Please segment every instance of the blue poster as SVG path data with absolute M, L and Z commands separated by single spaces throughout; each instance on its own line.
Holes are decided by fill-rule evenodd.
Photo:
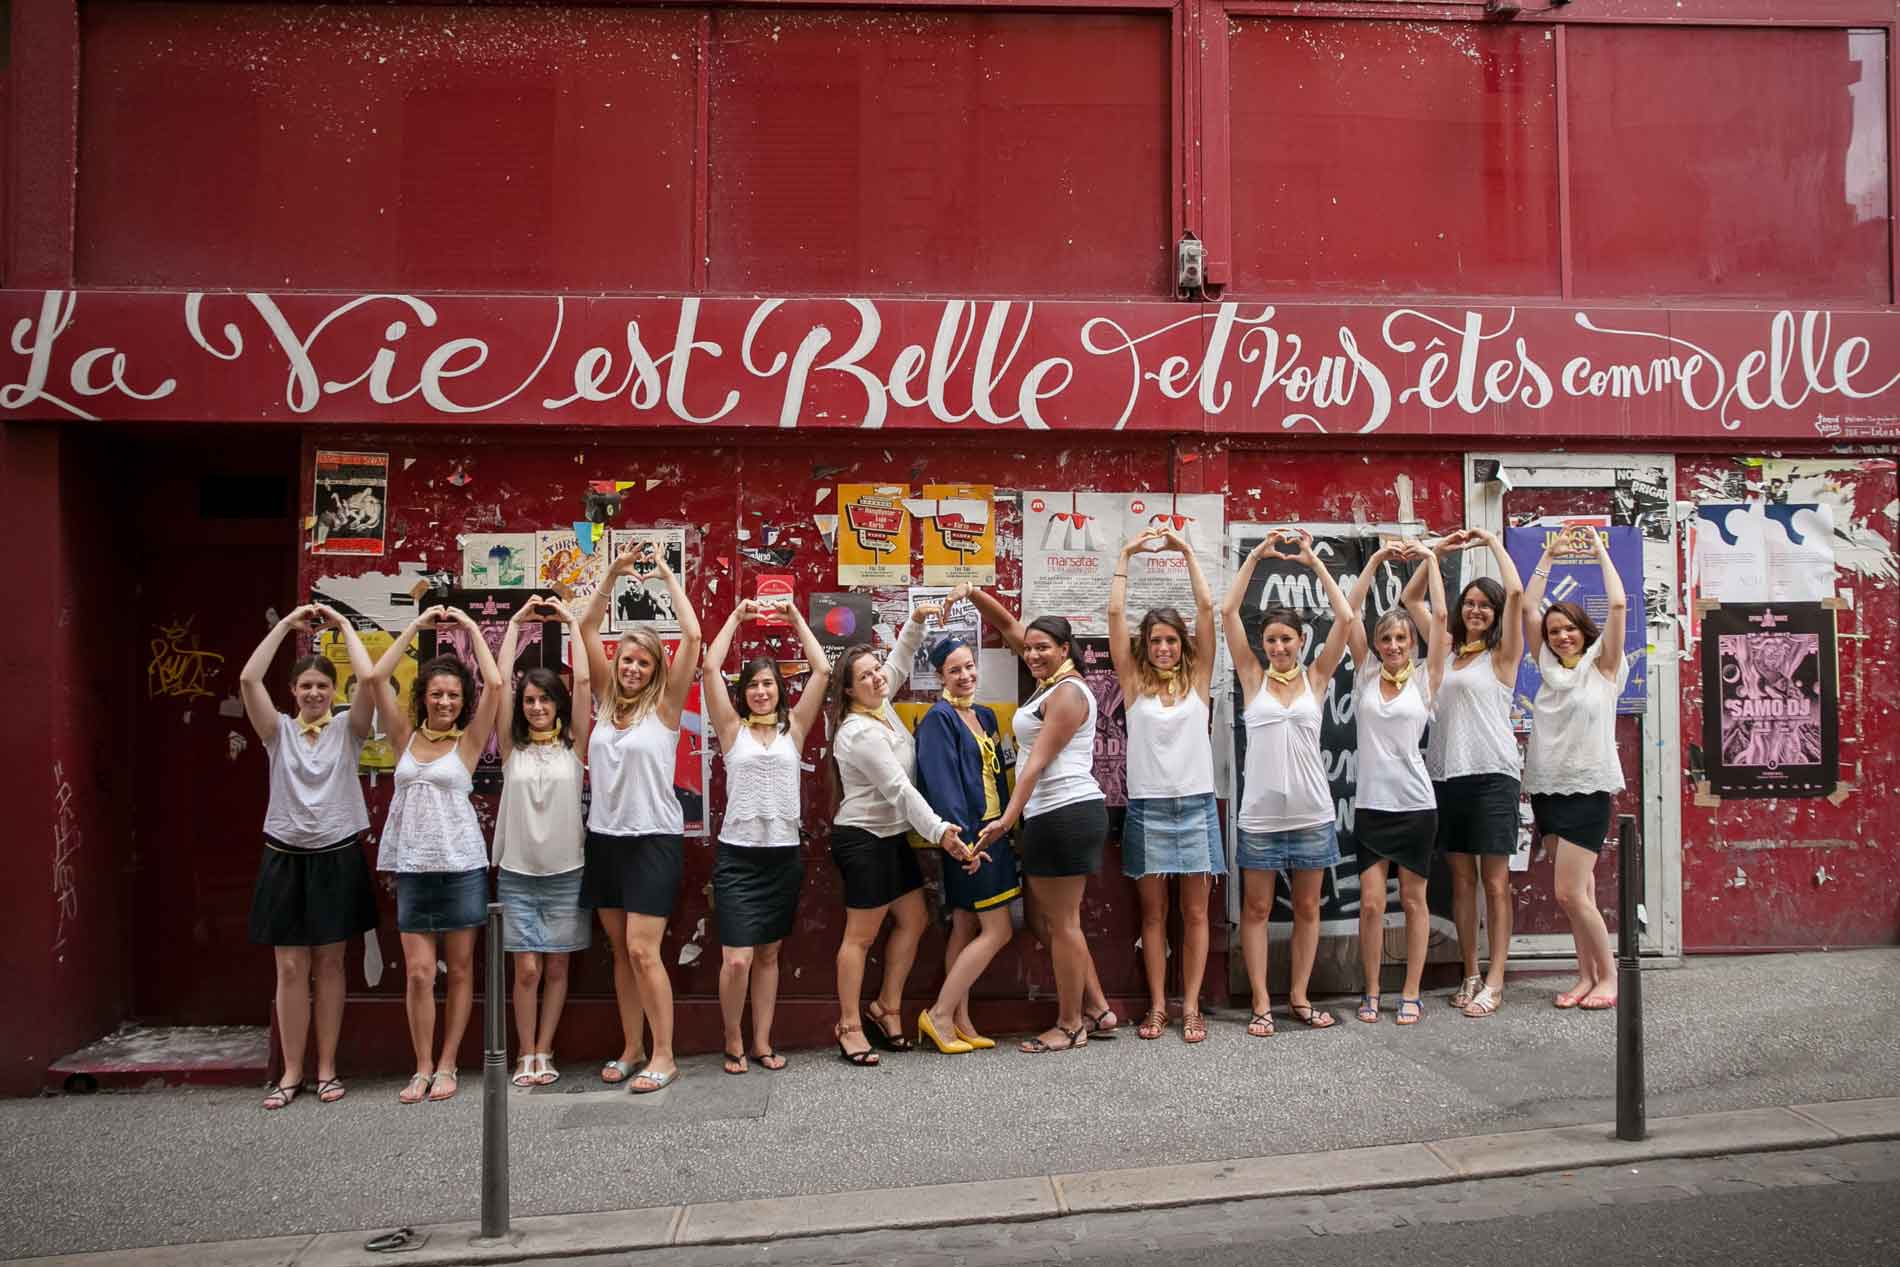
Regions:
M 1629 678 L 1617 705 L 1619 714 L 1642 714 L 1647 700 L 1646 661 L 1647 629 L 1644 607 L 1643 568 L 1643 538 L 1635 526 L 1619 525 L 1596 528 L 1608 534 L 1608 552 L 1626 591 L 1628 602 L 1624 647 L 1626 657 L 1633 656 Z M 1600 565 L 1593 557 L 1554 557 L 1544 596 L 1544 607 L 1561 600 L 1579 604 L 1600 626 L 1609 611 Z M 1505 548 L 1527 584 L 1550 536 L 1563 532 L 1566 519 L 1551 517 L 1523 527 L 1506 527 Z M 1541 675 L 1527 654 L 1520 664 L 1513 708 L 1513 722 L 1519 731 L 1528 730 L 1530 703 L 1541 683 Z

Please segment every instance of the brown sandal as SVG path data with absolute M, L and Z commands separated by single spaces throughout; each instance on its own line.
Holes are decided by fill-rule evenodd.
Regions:
M 1201 1011 L 1183 1010 L 1183 1038 L 1185 1043 L 1196 1044 L 1205 1040 L 1207 1036 L 1206 1024 Z
M 1148 1040 L 1158 1039 L 1168 1026 L 1168 1016 L 1165 1010 L 1152 1009 L 1144 1014 L 1137 1028 L 1138 1037 Z

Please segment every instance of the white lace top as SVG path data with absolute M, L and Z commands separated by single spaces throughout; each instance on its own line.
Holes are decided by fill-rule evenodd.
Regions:
M 1491 651 L 1477 655 L 1462 669 L 1448 662 L 1436 697 L 1425 757 L 1427 770 L 1434 782 L 1489 773 L 1518 778 L 1523 764 L 1509 718 L 1514 687 L 1498 680 Z
M 472 776 L 455 746 L 433 761 L 420 762 L 413 753 L 413 734 L 395 770 L 395 789 L 380 840 L 377 870 L 408 873 L 459 872 L 488 868 L 488 850 L 471 800 Z
M 732 749 L 724 755 L 727 796 L 726 814 L 718 837 L 722 843 L 756 847 L 796 847 L 799 843 L 800 803 L 800 755 L 788 731 L 778 731 L 769 744 L 761 744 L 752 725 L 742 725 Z
M 1629 659 L 1623 658 L 1612 680 L 1597 669 L 1603 647 L 1600 639 L 1587 647 L 1576 667 L 1567 670 L 1546 645 L 1541 649 L 1537 664 L 1544 679 L 1532 704 L 1532 720 L 1523 790 L 1533 794 L 1573 794 L 1622 791 L 1624 781 L 1615 739 L 1615 704 L 1629 676 Z

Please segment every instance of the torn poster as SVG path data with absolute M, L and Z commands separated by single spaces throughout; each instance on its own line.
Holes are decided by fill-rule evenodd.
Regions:
M 1607 536 L 1607 550 L 1628 598 L 1622 651 L 1632 662 L 1627 681 L 1617 704 L 1618 713 L 1643 714 L 1648 698 L 1643 539 L 1634 525 L 1614 525 L 1597 529 Z M 1594 554 L 1564 552 L 1553 556 L 1544 597 L 1545 609 L 1557 601 L 1577 603 L 1599 626 L 1607 619 L 1608 601 L 1601 566 Z M 1505 548 L 1522 577 L 1531 577 L 1551 536 L 1581 522 L 1581 517 L 1547 516 L 1522 526 L 1506 527 Z M 1541 684 L 1541 675 L 1528 654 L 1520 662 L 1512 710 L 1514 724 L 1521 733 L 1529 728 L 1531 702 Z M 1541 620 L 1542 611 L 1530 615 Z
M 313 490 L 314 539 L 312 549 L 314 554 L 379 556 L 385 553 L 389 459 L 387 453 L 316 451 Z
M 317 652 L 331 663 L 338 677 L 331 713 L 340 721 L 353 705 L 358 683 L 350 663 L 346 648 L 334 629 L 325 628 L 319 635 Z M 397 763 L 397 754 L 380 727 L 379 720 L 372 722 L 371 738 L 364 744 L 359 760 L 359 772 L 393 772 Z M 418 663 L 413 653 L 399 658 L 392 676 L 400 710 L 406 713 L 410 705 Z M 372 663 L 378 662 L 395 640 L 395 634 L 383 629 L 359 630 L 359 637 Z
M 1219 585 L 1225 499 L 1219 494 L 1088 493 L 1026 490 L 1022 495 L 1023 619 L 1052 614 L 1068 618 L 1077 634 L 1105 635 L 1108 590 L 1122 544 L 1147 528 L 1171 528 L 1186 536 L 1210 585 Z M 1192 628 L 1195 606 L 1185 558 L 1177 551 L 1143 551 L 1130 559 L 1127 601 L 1131 623 L 1153 608 L 1174 606 Z
M 907 689 L 926 692 L 936 692 L 942 689 L 942 677 L 929 660 L 930 650 L 946 638 L 954 638 L 970 645 L 974 650 L 982 644 L 980 616 L 973 602 L 965 599 L 943 614 L 941 618 L 927 624 L 923 641 L 914 657 Z M 911 587 L 908 592 L 908 610 L 913 611 L 924 604 L 939 604 L 949 592 L 949 587 Z
M 1833 515 L 1835 560 L 1837 565 L 1872 581 L 1900 581 L 1892 542 L 1874 526 L 1883 509 L 1890 525 L 1896 518 L 1893 496 L 1895 464 L 1892 458 L 1857 458 L 1837 457 L 1825 459 L 1765 459 L 1760 466 L 1764 488 L 1769 502 L 1818 503 L 1829 507 Z M 1856 502 L 1864 497 L 1871 503 L 1863 512 Z
M 463 589 L 530 589 L 536 574 L 536 538 L 534 533 L 469 533 L 457 538 L 463 552 L 461 582 Z
M 509 590 L 450 590 L 443 605 L 469 613 L 493 655 L 498 656 L 510 619 L 534 595 L 527 589 Z M 556 621 L 525 620 L 518 633 L 514 679 L 504 686 L 512 694 L 521 678 L 530 668 L 545 667 L 560 673 L 566 666 L 563 650 L 563 623 Z M 423 662 L 438 654 L 456 654 L 474 675 L 478 702 L 482 688 L 476 659 L 466 630 L 456 623 L 445 622 L 435 629 L 419 631 L 416 641 L 416 655 Z M 500 786 L 501 762 L 498 739 L 492 734 L 473 772 L 476 785 L 487 788 Z
M 1617 468 L 1613 497 L 1612 523 L 1635 526 L 1646 539 L 1664 542 L 1671 540 L 1672 524 L 1666 477 L 1660 468 Z
M 559 593 L 576 612 L 590 600 L 599 588 L 611 564 L 610 554 L 597 549 L 590 554 L 584 551 L 573 527 L 538 531 L 536 535 L 536 569 L 530 588 L 543 594 Z M 601 627 L 607 627 L 605 615 Z
M 1703 615 L 1701 646 L 1703 672 L 1704 744 L 1710 793 L 1724 797 L 1819 797 L 1833 792 L 1839 777 L 1836 641 L 1833 612 L 1816 603 L 1726 604 Z
M 841 484 L 838 488 L 838 503 L 841 519 L 838 542 L 838 583 L 843 586 L 907 583 L 911 577 L 911 543 L 910 516 L 905 504 L 911 493 L 908 484 Z
M 370 572 L 352 576 L 322 576 L 312 582 L 311 601 L 331 606 L 351 621 L 359 631 L 375 628 L 398 632 L 417 614 L 418 606 L 414 594 L 415 587 L 427 576 L 427 564 L 419 561 L 400 562 L 394 573 Z
M 655 567 L 640 566 L 633 575 L 616 578 L 605 627 L 608 632 L 621 633 L 639 623 L 666 632 L 677 632 L 680 626 L 668 588 Z M 684 527 L 656 527 L 616 528 L 609 533 L 609 557 L 614 558 L 642 544 L 652 543 L 663 553 L 667 564 L 684 588 L 688 584 Z
M 981 586 L 995 585 L 996 573 L 994 491 L 993 485 L 925 484 L 923 497 L 907 504 L 923 526 L 923 578 L 925 585 L 948 586 L 963 582 Z

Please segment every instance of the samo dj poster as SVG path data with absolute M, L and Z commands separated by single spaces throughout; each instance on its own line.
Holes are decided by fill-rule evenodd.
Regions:
M 1817 603 L 1725 604 L 1704 611 L 1701 643 L 1704 695 L 1704 744 L 1710 793 L 1725 797 L 1816 797 L 1834 792 L 1838 777 L 1837 671 L 1834 613 Z

